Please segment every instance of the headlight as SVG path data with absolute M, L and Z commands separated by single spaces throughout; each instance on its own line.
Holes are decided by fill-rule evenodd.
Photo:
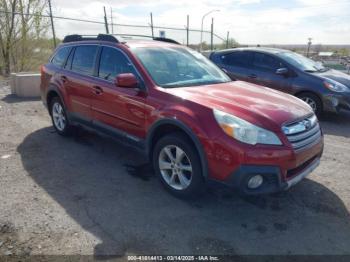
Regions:
M 237 117 L 215 109 L 213 111 L 216 120 L 225 133 L 230 136 L 242 142 L 253 145 L 259 144 L 278 145 L 282 145 L 280 140 L 275 133 L 272 132 L 254 125 L 244 120 Z
M 328 79 L 323 82 L 325 87 L 331 90 L 331 91 L 338 92 L 346 92 L 350 91 L 348 87 L 338 82 L 331 79 Z

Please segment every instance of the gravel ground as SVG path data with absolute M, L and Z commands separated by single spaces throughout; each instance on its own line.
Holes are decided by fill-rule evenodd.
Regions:
M 190 201 L 179 200 L 166 193 L 143 158 L 132 150 L 109 139 L 97 136 L 83 131 L 70 138 L 62 138 L 53 131 L 48 114 L 39 100 L 23 100 L 10 95 L 9 88 L 1 87 L 0 95 L 0 255 L 71 255 L 75 254 L 96 255 L 116 255 L 121 257 L 136 254 L 229 254 L 233 255 L 250 254 L 350 254 L 350 190 L 350 114 L 330 115 L 321 122 L 325 135 L 325 151 L 319 168 L 306 179 L 289 191 L 271 196 L 242 198 L 227 190 L 211 188 L 201 199 Z

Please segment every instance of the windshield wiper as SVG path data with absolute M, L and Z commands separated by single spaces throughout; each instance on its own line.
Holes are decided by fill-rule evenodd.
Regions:
M 317 71 L 320 72 L 325 72 L 329 70 L 329 68 L 325 67 L 323 68 L 321 68 Z

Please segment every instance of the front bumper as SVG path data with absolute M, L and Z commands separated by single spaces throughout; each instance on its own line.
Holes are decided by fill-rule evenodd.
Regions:
M 328 94 L 323 96 L 323 101 L 324 110 L 328 112 L 332 112 L 337 113 L 342 109 L 346 110 L 350 110 L 350 93 L 340 93 L 336 94 Z
M 299 172 L 293 172 L 293 175 L 289 179 L 285 180 L 282 175 L 280 167 L 276 166 L 245 165 L 240 166 L 240 168 L 233 173 L 225 183 L 225 184 L 234 189 L 245 195 L 249 195 L 268 194 L 286 190 L 298 183 L 312 172 L 320 164 L 320 160 L 321 154 L 320 154 L 307 161 L 295 169 L 290 171 L 296 170 Z M 247 187 L 248 180 L 255 175 L 259 175 L 263 176 L 264 180 L 262 185 L 256 189 L 251 189 Z

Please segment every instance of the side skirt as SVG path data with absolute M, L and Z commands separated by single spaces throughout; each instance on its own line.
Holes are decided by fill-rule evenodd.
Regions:
M 93 133 L 96 133 L 101 136 L 106 136 L 111 138 L 117 142 L 132 148 L 144 155 L 147 156 L 146 145 L 146 140 L 129 134 L 125 132 L 107 125 L 98 121 L 95 121 L 81 116 L 75 113 L 68 113 L 69 120 L 73 125 L 81 127 Z

